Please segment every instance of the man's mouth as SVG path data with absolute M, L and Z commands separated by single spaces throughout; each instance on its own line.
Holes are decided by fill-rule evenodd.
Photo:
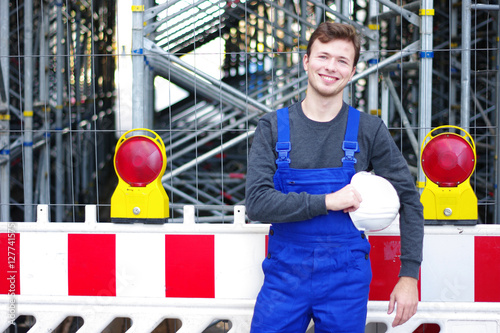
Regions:
M 320 77 L 324 80 L 329 82 L 333 82 L 337 80 L 335 77 L 334 77 L 323 75 L 320 74 Z

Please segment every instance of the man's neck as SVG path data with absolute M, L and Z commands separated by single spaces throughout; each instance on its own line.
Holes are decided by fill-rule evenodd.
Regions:
M 306 98 L 302 102 L 302 109 L 305 115 L 310 119 L 314 121 L 321 122 L 328 122 L 335 118 L 340 111 L 343 105 L 342 96 L 339 98 L 311 98 L 310 96 L 306 96 Z

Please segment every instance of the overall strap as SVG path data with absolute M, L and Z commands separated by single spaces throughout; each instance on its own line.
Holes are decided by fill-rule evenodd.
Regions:
M 290 137 L 289 120 L 289 116 L 288 107 L 287 107 L 277 110 L 278 138 L 276 145 L 276 151 L 278 155 L 276 162 L 278 168 L 289 168 L 290 161 L 289 154 L 291 147 Z
M 359 124 L 360 112 L 351 106 L 349 106 L 349 110 L 347 123 L 345 137 L 343 143 L 342 149 L 345 151 L 345 155 L 342 159 L 343 165 L 345 167 L 354 167 L 354 164 L 358 161 L 354 158 L 354 154 L 359 151 L 359 146 L 357 140 Z

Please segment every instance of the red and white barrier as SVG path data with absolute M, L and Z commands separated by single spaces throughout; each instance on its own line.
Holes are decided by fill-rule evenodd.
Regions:
M 500 225 L 479 225 L 475 226 L 426 226 L 424 240 L 424 258 L 421 269 L 421 275 L 419 283 L 421 301 L 428 302 L 500 302 L 500 242 Z M 387 300 L 390 293 L 399 268 L 400 245 L 397 226 L 391 226 L 390 229 L 368 236 L 372 247 L 371 257 L 374 276 L 371 289 L 370 300 Z M 393 283 L 388 283 L 386 279 L 392 279 Z
M 5 330 L 17 315 L 33 315 L 37 320 L 32 332 L 54 329 L 66 316 L 81 316 L 85 323 L 79 332 L 95 332 L 103 329 L 116 317 L 131 317 L 133 325 L 127 332 L 150 332 L 165 318 L 179 318 L 183 324 L 180 332 L 200 332 L 216 319 L 226 319 L 232 322 L 231 332 L 248 332 L 255 299 L 263 280 L 261 264 L 266 254 L 266 242 L 269 225 L 245 223 L 245 211 L 243 206 L 235 206 L 234 224 L 194 224 L 194 206 L 185 206 L 184 223 L 157 225 L 96 223 L 94 206 L 87 206 L 87 219 L 85 223 L 48 223 L 47 218 L 47 206 L 39 206 L 37 223 L 0 223 L 0 331 Z M 398 225 L 394 225 L 383 231 L 369 235 L 373 274 L 367 323 L 384 323 L 390 332 L 413 332 L 420 324 L 429 323 L 439 324 L 442 332 L 497 332 L 500 321 L 500 274 L 500 225 L 456 226 L 426 226 L 423 263 L 419 285 L 422 300 L 417 315 L 405 325 L 395 329 L 391 328 L 392 317 L 386 314 L 389 295 L 397 280 L 400 250 Z
M 0 233 L 0 294 L 8 294 L 11 285 L 6 275 L 14 275 L 16 282 L 16 295 L 65 296 L 168 297 L 239 299 L 254 299 L 262 283 L 261 263 L 265 256 L 267 225 L 245 225 L 244 207 L 237 207 L 236 211 L 242 211 L 243 215 L 236 213 L 236 224 L 214 225 L 189 223 L 154 225 L 97 223 L 91 220 L 84 223 L 17 223 L 10 232 Z M 10 263 L 7 254 L 10 247 L 12 253 Z M 13 261 L 16 268 L 9 268 Z M 245 282 L 243 289 L 240 282 Z

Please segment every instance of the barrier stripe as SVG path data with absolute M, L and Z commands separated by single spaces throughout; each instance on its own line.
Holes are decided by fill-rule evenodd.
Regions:
M 116 288 L 115 269 L 116 265 L 115 256 L 115 234 L 68 234 L 68 295 L 73 296 L 116 296 Z
M 183 224 L 147 225 L 122 225 L 96 222 L 95 211 L 88 206 L 85 223 L 48 223 L 47 207 L 38 207 L 38 223 L 0 223 L 0 332 L 6 329 L 17 315 L 34 315 L 36 322 L 31 331 L 53 331 L 66 316 L 80 315 L 85 323 L 80 332 L 100 332 L 116 317 L 130 317 L 132 324 L 129 332 L 151 332 L 165 317 L 181 319 L 182 326 L 178 333 L 201 332 L 216 319 L 225 318 L 233 323 L 232 332 L 248 332 L 256 296 L 263 279 L 261 264 L 266 252 L 268 225 L 244 224 L 244 208 L 235 206 L 235 223 L 220 225 L 196 224 L 187 218 Z M 433 331 L 438 329 L 451 333 L 476 332 L 497 333 L 500 321 L 500 267 L 500 225 L 456 226 L 426 226 L 424 242 L 424 259 L 421 272 L 421 301 L 418 312 L 402 327 L 392 328 L 391 324 L 395 314 L 387 315 L 388 298 L 396 281 L 400 263 L 399 226 L 393 225 L 381 232 L 367 234 L 372 246 L 371 259 L 373 274 L 372 290 L 368 307 L 367 323 L 385 323 L 388 333 Z M 18 295 L 10 296 L 9 270 L 16 268 L 13 289 Z M 177 284 L 177 293 L 189 296 L 175 297 L 166 295 L 168 287 Z M 193 288 L 192 278 L 196 277 L 194 285 L 203 282 L 207 275 L 210 283 Z M 12 256 L 9 260 L 9 245 L 14 246 Z M 177 274 L 176 279 L 182 282 L 172 280 L 172 274 Z M 98 296 L 72 296 L 77 294 Z M 200 262 L 206 266 L 198 267 Z
M 20 284 L 20 265 L 19 267 L 20 259 L 20 233 L 0 233 L 0 253 L 3 254 L 0 261 L 0 294 L 7 294 L 11 295 L 14 294 L 18 295 L 21 293 Z
M 37 244 L 40 246 L 22 246 L 20 251 L 22 259 L 20 263 L 22 273 L 26 272 L 29 274 L 21 274 L 20 281 L 23 295 L 47 295 L 68 296 L 68 255 L 67 251 L 68 245 L 68 235 L 65 233 L 52 233 L 44 233 L 42 238 L 40 234 L 34 233 L 23 233 L 23 241 L 27 244 Z
M 136 297 L 162 297 L 165 293 L 165 238 L 164 234 L 127 233 L 116 234 L 116 289 L 117 296 Z
M 424 239 L 424 260 L 422 264 L 422 300 L 428 301 L 449 302 L 474 302 L 474 236 L 470 235 L 449 235 L 444 238 L 440 235 L 426 235 Z
M 214 275 L 214 235 L 165 235 L 165 297 L 204 298 L 215 298 Z
M 29 296 L 105 296 L 162 298 L 167 297 L 234 299 L 254 299 L 263 281 L 261 266 L 267 250 L 267 236 L 264 232 L 252 233 L 221 232 L 202 234 L 193 234 L 156 232 L 80 233 L 54 231 L 40 232 L 0 233 L 0 294 L 14 293 Z M 500 266 L 495 264 L 500 260 L 500 239 L 498 235 L 462 233 L 444 235 L 438 232 L 425 235 L 424 243 L 424 259 L 421 270 L 420 291 L 421 300 L 427 302 L 500 302 Z M 369 235 L 373 277 L 369 296 L 371 301 L 387 301 L 397 280 L 400 264 L 400 237 L 393 234 Z M 8 278 L 12 275 L 15 289 L 11 291 L 11 284 Z
M 400 236 L 369 236 L 369 241 L 371 245 L 370 259 L 372 268 L 372 275 L 373 275 L 370 287 L 369 300 L 384 301 L 390 299 L 390 295 L 397 281 L 401 265 L 400 258 Z M 420 279 L 419 281 L 419 292 L 420 290 Z
M 500 257 L 500 237 L 490 236 L 476 236 L 474 246 L 474 259 L 475 263 L 474 278 L 475 302 L 500 302 L 500 266 L 498 260 Z
M 262 261 L 265 256 L 265 237 L 259 235 L 215 234 L 215 298 L 224 299 L 254 299 L 258 293 L 263 281 L 263 275 L 256 276 L 255 272 L 261 272 Z M 245 283 L 245 288 L 242 288 L 242 281 L 247 281 L 249 276 L 252 276 L 255 281 L 251 283 Z

